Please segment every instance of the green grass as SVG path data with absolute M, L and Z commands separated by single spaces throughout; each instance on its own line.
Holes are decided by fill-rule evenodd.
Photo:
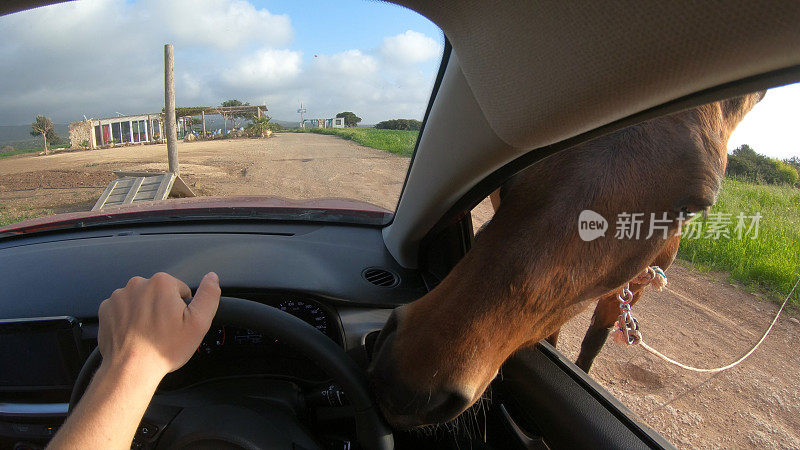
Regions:
M 12 224 L 26 220 L 49 215 L 51 215 L 55 212 L 49 209 L 38 210 L 14 208 L 8 208 L 0 202 L 0 227 Z
M 326 129 L 318 128 L 308 128 L 306 129 L 296 129 L 284 130 L 288 132 L 303 132 L 338 136 L 345 139 L 351 140 L 361 145 L 408 157 L 412 155 L 417 139 L 418 131 L 391 130 L 368 128 L 330 128 Z
M 42 150 L 38 149 L 14 149 L 14 150 L 6 152 L 0 152 L 0 159 L 6 158 L 22 154 L 38 152 Z
M 32 148 L 15 148 L 14 150 L 6 152 L 0 152 L 0 159 L 6 158 L 22 154 L 43 152 L 44 148 L 42 147 L 34 147 Z M 49 146 L 50 150 L 57 149 L 61 149 L 69 147 L 69 143 L 56 146 Z
M 800 275 L 800 189 L 791 187 L 751 183 L 725 178 L 717 203 L 709 211 L 731 214 L 731 238 L 710 239 L 705 236 L 706 225 L 713 217 L 708 217 L 703 225 L 703 236 L 698 239 L 682 239 L 678 255 L 700 269 L 722 271 L 729 273 L 731 279 L 766 292 L 776 298 L 785 298 Z M 736 216 L 741 212 L 750 217 L 758 212 L 762 216 L 759 222 L 757 239 L 746 238 L 738 239 L 734 231 L 737 221 Z M 800 305 L 800 293 L 797 289 L 791 299 L 794 304 Z

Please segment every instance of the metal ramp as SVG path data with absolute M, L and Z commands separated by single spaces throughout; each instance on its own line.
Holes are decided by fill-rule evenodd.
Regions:
M 109 184 L 91 211 L 141 202 L 165 200 L 168 196 L 179 197 L 195 197 L 194 192 L 185 184 L 181 178 L 173 173 L 123 172 L 115 172 L 118 178 Z

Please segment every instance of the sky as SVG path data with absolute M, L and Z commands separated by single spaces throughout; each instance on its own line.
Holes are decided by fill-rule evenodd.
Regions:
M 224 0 L 81 0 L 0 17 L 0 125 L 28 125 L 38 113 L 64 124 L 86 117 L 96 118 L 161 111 L 163 104 L 163 44 L 174 43 L 177 106 L 213 106 L 234 98 L 254 104 L 266 104 L 273 119 L 297 121 L 300 102 L 307 109 L 306 118 L 329 118 L 342 111 L 354 111 L 367 125 L 394 118 L 423 118 L 443 49 L 443 35 L 436 25 L 414 12 L 385 2 L 356 0 L 318 1 Z M 729 140 L 729 151 L 746 142 L 758 152 L 782 159 L 800 155 L 800 84 L 771 90 L 738 127 Z
M 84 115 L 95 118 L 162 111 L 163 102 L 163 44 L 174 43 L 177 106 L 215 106 L 230 98 L 266 106 L 274 119 L 297 121 L 300 102 L 307 109 L 306 118 L 327 118 L 345 110 L 357 113 L 366 125 L 393 118 L 423 118 L 441 58 L 444 37 L 437 26 L 411 10 L 383 2 L 350 0 L 318 1 L 174 0 L 163 2 L 152 0 L 83 0 L 0 17 L 0 80 L 4 80 L 0 94 L 0 125 L 29 124 L 37 113 L 49 116 L 58 124 L 81 119 Z
M 791 85 L 770 89 L 762 100 L 748 113 L 729 138 L 728 149 L 731 151 L 743 144 L 748 144 L 757 152 L 774 158 L 785 159 L 795 156 L 800 157 L 800 82 Z

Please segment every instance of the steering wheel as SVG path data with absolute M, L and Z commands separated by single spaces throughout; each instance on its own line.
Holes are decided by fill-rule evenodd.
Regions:
M 318 448 L 317 444 L 296 418 L 282 408 L 254 407 L 252 399 L 233 402 L 231 395 L 200 388 L 190 388 L 176 393 L 156 394 L 148 407 L 134 441 L 134 446 L 151 447 L 158 438 L 158 448 L 246 448 L 250 449 L 273 448 Z M 245 328 L 280 339 L 312 360 L 342 387 L 354 411 L 357 441 L 363 448 L 391 450 L 394 446 L 392 432 L 378 413 L 370 395 L 366 377 L 363 372 L 344 350 L 315 328 L 298 318 L 271 306 L 241 299 L 222 297 L 214 322 Z M 69 411 L 73 411 L 103 359 L 96 347 L 86 361 L 78 375 L 70 398 Z M 285 382 L 283 387 L 284 395 L 288 389 Z

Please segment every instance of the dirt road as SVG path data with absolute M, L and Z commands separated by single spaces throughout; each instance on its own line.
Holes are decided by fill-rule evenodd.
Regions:
M 359 146 L 349 141 L 333 137 L 313 134 L 282 133 L 265 140 L 240 139 L 182 143 L 178 144 L 181 175 L 203 194 L 224 196 L 241 195 L 258 195 L 300 198 L 344 197 L 363 200 L 394 211 L 410 159 L 373 149 Z M 0 200 L 10 202 L 21 197 L 40 206 L 73 204 L 79 211 L 88 198 L 97 198 L 112 176 L 112 170 L 142 170 L 167 171 L 166 145 L 147 145 L 58 154 L 49 156 L 11 158 L 0 161 Z M 19 190 L 52 185 L 45 172 L 59 171 L 61 177 L 82 177 L 87 185 L 97 186 L 96 190 L 80 189 L 39 192 L 19 192 Z
M 717 374 L 694 373 L 671 365 L 636 347 L 627 347 L 608 342 L 593 367 L 590 374 L 639 416 L 646 423 L 681 448 L 800 448 L 800 365 L 798 312 L 796 308 L 788 314 L 783 315 L 767 339 L 752 356 L 736 367 Z M 669 284 L 663 292 L 649 291 L 633 309 L 640 323 L 645 341 L 659 351 L 683 363 L 704 368 L 723 366 L 741 357 L 758 341 L 778 310 L 778 306 L 725 281 L 721 274 L 699 274 L 679 261 L 668 270 Z M 558 348 L 574 360 L 593 311 L 588 310 L 568 323 L 561 335 Z
M 590 373 L 645 421 L 679 447 L 724 448 L 800 448 L 800 354 L 797 343 L 800 331 L 796 310 L 780 319 L 771 336 L 752 357 L 734 369 L 714 375 L 697 374 L 677 369 L 636 348 L 624 348 L 609 342 Z M 237 140 L 183 143 L 179 147 L 182 176 L 203 195 L 265 195 L 298 198 L 339 196 L 360 199 L 394 210 L 410 160 L 330 136 L 286 133 L 266 140 Z M 634 309 L 648 343 L 679 361 L 702 367 L 725 365 L 747 351 L 768 325 L 778 307 L 723 281 L 722 276 L 701 275 L 677 264 L 668 270 L 669 284 L 665 292 L 649 292 Z M 0 205 L 23 216 L 43 210 L 62 212 L 89 209 L 112 178 L 112 170 L 167 170 L 165 146 L 155 145 L 58 154 L 45 157 L 19 157 L 0 160 Z M 571 321 L 562 333 L 559 349 L 574 359 L 591 315 L 591 308 Z M 484 201 L 472 214 L 476 227 L 492 216 L 488 201 Z

